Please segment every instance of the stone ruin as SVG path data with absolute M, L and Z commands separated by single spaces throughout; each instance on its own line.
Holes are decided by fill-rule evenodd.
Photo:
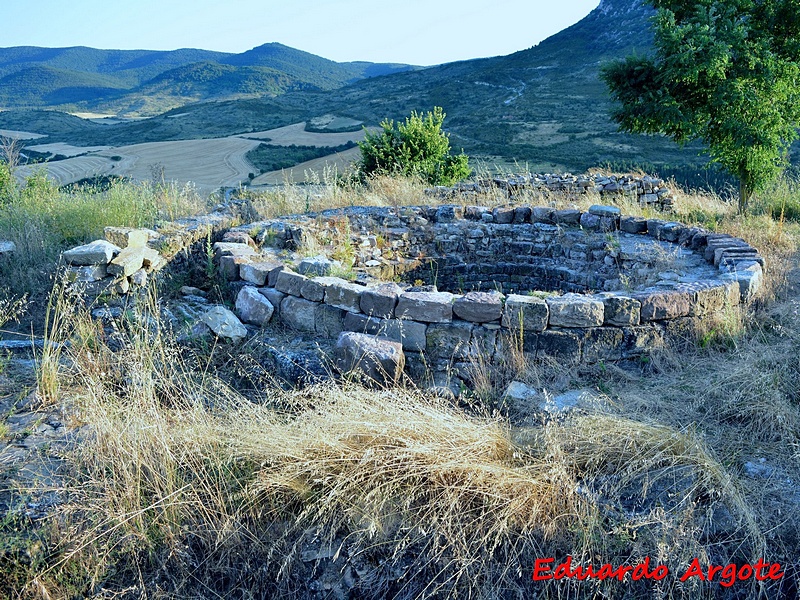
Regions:
M 148 274 L 178 260 L 213 260 L 216 276 L 226 281 L 235 310 L 210 305 L 198 288 L 183 288 L 183 299 L 167 308 L 178 322 L 190 322 L 194 336 L 208 331 L 236 343 L 271 323 L 320 347 L 323 362 L 343 373 L 354 369 L 381 383 L 397 381 L 404 374 L 423 386 L 471 387 L 479 370 L 506 364 L 514 352 L 569 365 L 640 359 L 655 349 L 691 343 L 729 311 L 757 294 L 762 284 L 764 259 L 742 239 L 666 220 L 625 216 L 614 206 L 593 205 L 588 211 L 525 206 L 482 207 L 451 204 L 388 208 L 353 207 L 233 226 L 236 205 L 221 207 L 212 215 L 185 220 L 161 231 L 106 229 L 107 239 L 65 252 L 70 280 L 84 292 L 116 297 L 142 290 Z M 334 241 L 338 232 L 340 245 L 328 245 L 341 259 L 342 249 L 350 251 L 343 265 L 325 253 L 310 257 L 297 252 L 312 240 Z M 217 229 L 212 255 L 166 252 L 204 244 L 210 227 Z M 111 304 L 94 310 L 98 318 L 122 311 Z

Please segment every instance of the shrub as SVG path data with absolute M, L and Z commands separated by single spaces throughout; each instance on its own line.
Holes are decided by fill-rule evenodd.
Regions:
M 382 131 L 373 134 L 367 132 L 364 141 L 358 144 L 361 150 L 361 160 L 358 166 L 362 176 L 377 174 L 400 174 L 408 176 L 416 176 L 434 185 L 450 185 L 469 176 L 468 157 L 464 154 L 454 155 L 450 153 L 449 135 L 441 131 L 445 115 L 441 107 L 435 107 L 433 112 L 429 112 L 423 116 L 415 111 L 400 124 L 387 119 L 381 123 Z

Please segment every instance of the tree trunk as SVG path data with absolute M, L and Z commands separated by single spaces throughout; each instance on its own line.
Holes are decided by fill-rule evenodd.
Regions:
M 747 212 L 748 204 L 753 192 L 751 187 L 746 184 L 743 180 L 740 180 L 739 193 L 738 210 L 739 214 L 746 214 Z

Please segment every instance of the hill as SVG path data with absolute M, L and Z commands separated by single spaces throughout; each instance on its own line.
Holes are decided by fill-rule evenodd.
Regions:
M 240 54 L 235 54 L 189 49 L 164 52 L 137 50 L 101 50 L 83 47 L 53 49 L 33 47 L 0 48 L 0 108 L 54 107 L 69 110 L 100 110 L 123 114 L 154 115 L 191 102 L 280 94 L 304 89 L 331 90 L 361 79 L 415 68 L 407 65 L 360 62 L 339 63 L 279 44 L 264 45 Z

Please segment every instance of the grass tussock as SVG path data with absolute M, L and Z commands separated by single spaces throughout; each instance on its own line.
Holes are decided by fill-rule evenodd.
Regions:
M 677 571 L 696 555 L 712 563 L 752 560 L 766 552 L 763 529 L 732 473 L 693 429 L 605 411 L 552 421 L 544 427 L 517 429 L 499 415 L 462 408 L 414 389 L 369 390 L 332 384 L 296 391 L 266 390 L 263 404 L 251 403 L 197 362 L 201 358 L 172 343 L 152 312 L 133 313 L 113 324 L 101 325 L 74 307 L 58 320 L 60 336 L 72 342 L 54 357 L 62 397 L 71 398 L 80 427 L 80 444 L 66 456 L 71 472 L 61 492 L 67 501 L 50 521 L 45 565 L 27 574 L 22 597 L 75 597 L 88 594 L 145 593 L 161 597 L 312 597 L 314 585 L 347 580 L 351 592 L 365 598 L 517 598 L 533 592 L 530 576 L 536 558 L 572 556 L 576 564 L 637 564 L 646 558 Z M 541 598 L 565 598 L 587 593 L 624 598 L 646 597 L 655 590 L 649 582 L 570 581 L 537 586 Z M 715 597 L 695 582 L 681 584 L 672 577 L 661 595 L 668 598 Z M 748 582 L 750 592 L 767 589 Z

